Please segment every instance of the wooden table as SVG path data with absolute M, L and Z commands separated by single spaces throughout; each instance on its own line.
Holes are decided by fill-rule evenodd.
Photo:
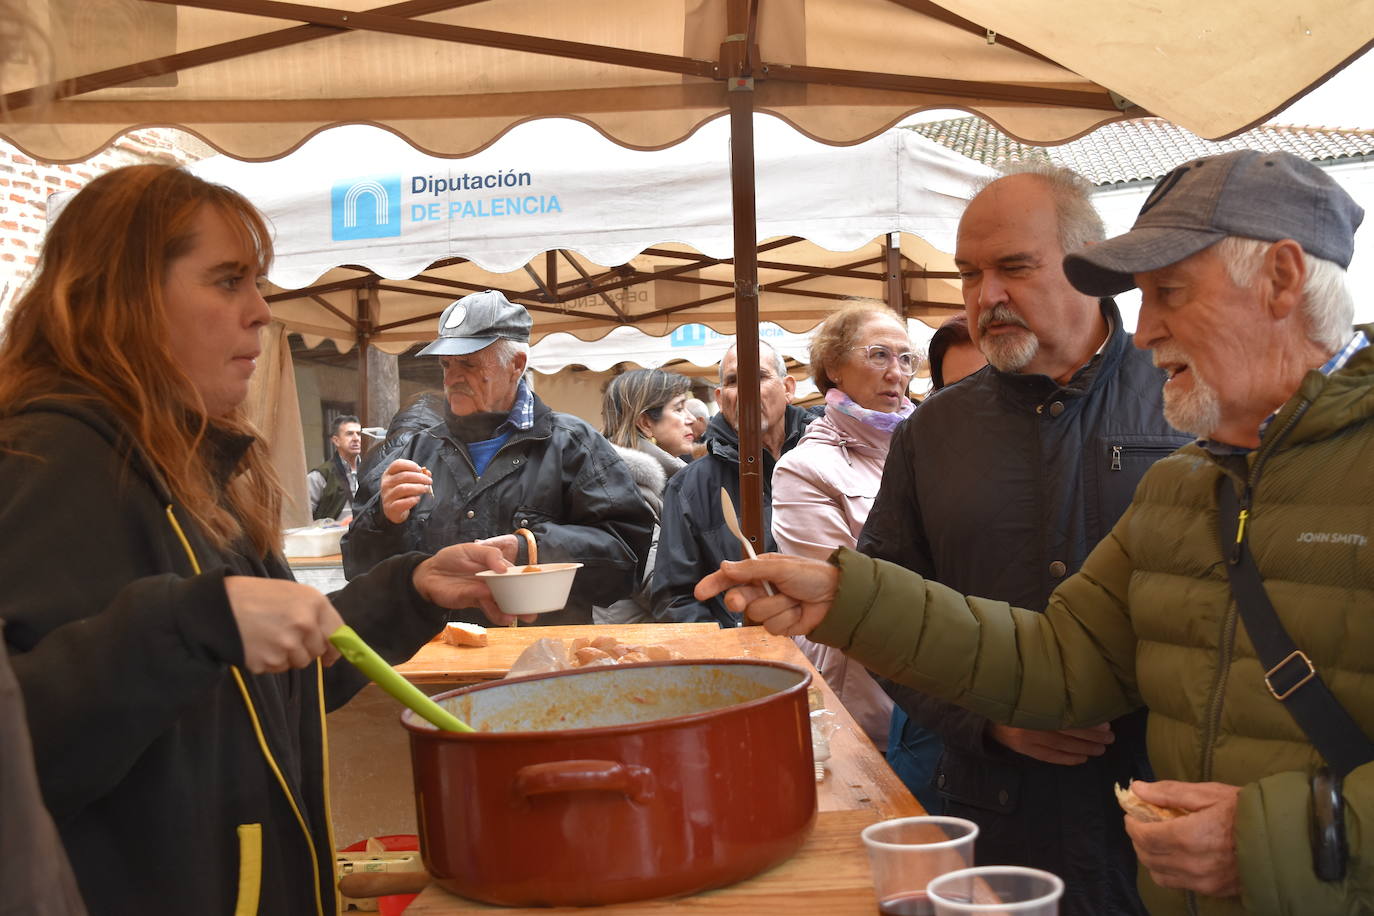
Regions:
M 340 552 L 335 554 L 312 557 L 287 557 L 287 563 L 294 570 L 300 568 L 308 568 L 342 566 L 342 556 Z
M 665 643 L 676 644 L 677 640 L 686 637 L 707 637 L 721 630 L 715 623 L 666 623 L 582 626 L 531 626 L 487 628 L 489 644 L 484 647 L 458 647 L 437 641 L 428 643 L 409 661 L 396 667 L 398 671 L 414 684 L 451 688 L 504 677 L 518 656 L 537 638 L 551 638 L 569 640 L 582 636 L 611 635 L 624 644 Z
M 768 872 L 730 887 L 674 901 L 653 901 L 597 908 L 513 909 L 488 907 L 431 886 L 406 910 L 408 916 L 434 916 L 504 909 L 506 913 L 545 916 L 552 913 L 605 912 L 626 916 L 690 909 L 731 916 L 761 913 L 785 907 L 794 916 L 842 916 L 873 913 L 876 907 L 865 854 L 858 836 L 861 827 L 884 818 L 921 814 L 923 810 L 791 639 L 773 636 L 757 626 L 722 630 L 711 624 L 657 625 L 489 629 L 490 646 L 478 649 L 431 643 L 399 669 L 414 682 L 434 689 L 500 677 L 519 653 L 535 639 L 548 636 L 566 639 L 581 635 L 614 635 L 624 643 L 651 642 L 668 645 L 689 658 L 743 657 L 784 661 L 809 669 L 827 708 L 835 712 L 840 727 L 832 738 L 827 777 L 817 785 L 819 817 L 813 836 L 796 856 Z M 388 700 L 389 731 L 401 744 L 406 740 L 395 723 L 395 703 Z M 334 726 L 334 717 L 350 708 L 331 714 L 331 740 L 337 745 L 342 735 Z M 335 796 L 340 795 L 336 766 Z
M 683 911 L 721 916 L 764 916 L 773 912 L 798 916 L 871 916 L 876 910 L 871 871 L 858 833 L 875 819 L 872 810 L 823 811 L 802 849 L 778 866 L 738 884 L 684 898 L 661 899 L 594 907 L 511 908 L 491 906 L 457 897 L 432 884 L 405 909 L 405 916 L 459 916 L 474 913 L 507 914 L 511 916 L 548 916 L 552 914 L 607 914 L 611 916 L 662 916 Z

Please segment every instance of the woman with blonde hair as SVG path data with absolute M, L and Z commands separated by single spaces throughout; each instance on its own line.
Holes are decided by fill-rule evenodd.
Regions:
M 811 377 L 825 397 L 825 414 L 810 424 L 798 445 L 777 463 L 772 482 L 772 532 L 780 552 L 825 559 L 838 546 L 854 547 L 878 492 L 892 434 L 914 408 L 907 392 L 917 364 L 903 320 L 884 306 L 855 303 L 831 315 L 813 334 L 810 346 Z M 798 641 L 866 733 L 881 748 L 887 748 L 893 704 L 867 671 L 837 650 L 798 637 Z
M 594 608 L 593 618 L 596 623 L 655 622 L 648 600 L 646 584 L 653 569 L 658 537 L 657 523 L 662 511 L 663 493 L 668 480 L 686 464 L 681 456 L 690 455 L 695 437 L 692 427 L 692 415 L 685 405 L 692 391 L 690 379 L 679 374 L 657 369 L 638 369 L 625 372 L 611 380 L 603 394 L 603 433 L 627 465 L 642 497 L 654 512 L 655 527 L 640 586 L 633 595 L 606 608 Z
M 0 609 L 6 645 L 27 706 L 40 785 L 92 912 L 260 912 L 324 915 L 335 912 L 334 855 L 326 791 L 325 711 L 341 705 L 366 682 L 349 664 L 324 667 L 336 657 L 326 638 L 346 621 L 394 662 L 408 657 L 443 625 L 443 608 L 482 604 L 495 621 L 504 621 L 473 572 L 509 566 L 500 548 L 460 544 L 435 556 L 399 556 L 329 597 L 293 581 L 279 550 L 282 495 L 261 440 L 242 410 L 268 309 L 257 286 L 272 256 L 268 230 L 259 214 L 239 195 L 168 166 L 134 166 L 98 177 L 71 200 L 49 230 L 36 276 L 13 310 L 0 351 L 0 512 Z

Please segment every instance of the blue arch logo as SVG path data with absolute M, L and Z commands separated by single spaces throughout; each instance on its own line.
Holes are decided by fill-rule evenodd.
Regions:
M 401 235 L 401 179 L 399 175 L 372 177 L 336 183 L 332 188 L 331 198 L 332 236 L 334 241 L 392 237 Z
M 708 329 L 705 325 L 697 324 L 690 324 L 681 326 L 673 331 L 670 336 L 670 347 L 691 347 L 704 345 L 707 341 Z

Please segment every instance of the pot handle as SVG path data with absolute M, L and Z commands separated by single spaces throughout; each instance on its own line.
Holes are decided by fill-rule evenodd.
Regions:
M 605 760 L 585 759 L 559 761 L 530 765 L 520 768 L 515 775 L 514 787 L 517 794 L 525 798 L 552 793 L 596 791 L 619 791 L 638 804 L 653 798 L 652 772 L 648 767 Z

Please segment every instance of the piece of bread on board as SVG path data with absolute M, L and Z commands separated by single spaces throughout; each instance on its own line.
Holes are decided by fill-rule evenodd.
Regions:
M 580 667 L 595 662 L 611 660 L 613 657 L 601 649 L 593 646 L 581 647 L 573 653 L 573 664 Z
M 1115 793 L 1120 807 L 1130 816 L 1138 820 L 1146 822 L 1160 822 L 1183 816 L 1190 813 L 1181 809 L 1164 807 L 1140 799 L 1131 788 L 1123 788 L 1118 784 L 1114 784 Z
M 488 636 L 486 628 L 475 624 L 457 622 L 447 624 L 441 634 L 443 642 L 451 645 L 465 647 L 482 647 L 488 645 Z

